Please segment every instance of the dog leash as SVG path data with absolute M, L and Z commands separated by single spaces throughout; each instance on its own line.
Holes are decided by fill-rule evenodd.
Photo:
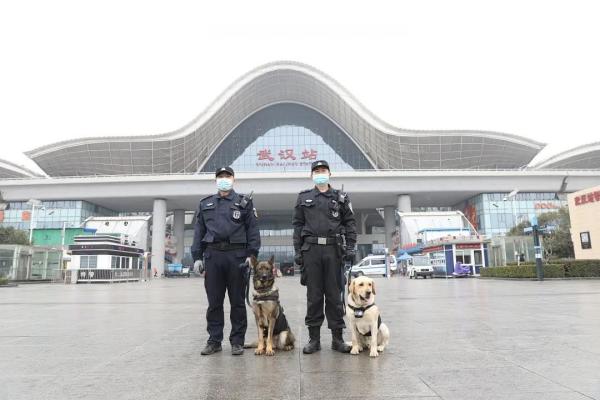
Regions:
M 244 263 L 240 264 L 240 267 L 244 269 L 245 277 L 245 293 L 246 303 L 251 309 L 252 307 L 249 300 L 250 276 L 251 276 L 250 271 L 250 265 L 248 260 L 247 259 Z
M 346 292 L 349 287 L 351 278 L 352 263 L 346 261 L 343 265 L 342 270 L 342 281 L 343 281 L 345 277 L 346 283 L 342 282 L 343 283 L 342 296 L 343 310 L 343 314 L 346 315 L 346 300 L 347 294 Z

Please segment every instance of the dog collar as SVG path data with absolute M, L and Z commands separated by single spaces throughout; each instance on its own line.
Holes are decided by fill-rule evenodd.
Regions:
M 348 303 L 348 307 L 354 311 L 354 314 L 355 318 L 362 318 L 367 310 L 375 305 L 375 303 L 374 303 L 364 307 L 356 307 L 349 304 Z

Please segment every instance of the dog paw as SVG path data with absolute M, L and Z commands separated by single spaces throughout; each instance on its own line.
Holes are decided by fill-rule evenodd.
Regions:
M 379 354 L 376 348 L 375 348 L 371 350 L 369 356 L 372 357 L 378 357 L 379 355 Z
M 382 352 L 384 351 L 384 347 L 386 346 L 380 345 L 382 346 L 377 346 L 377 348 L 378 352 Z
M 294 349 L 294 346 L 292 345 L 288 345 L 284 346 L 283 350 L 286 351 L 290 351 Z
M 353 346 L 350 353 L 354 355 L 358 355 L 360 352 L 360 348 L 357 346 Z
M 265 353 L 265 352 L 264 348 L 257 348 L 254 353 L 256 354 L 254 355 L 261 355 Z
M 275 353 L 273 349 L 271 348 L 270 350 L 268 347 L 265 353 L 266 356 L 274 356 Z
M 363 346 L 358 346 L 358 351 L 361 352 L 364 350 Z

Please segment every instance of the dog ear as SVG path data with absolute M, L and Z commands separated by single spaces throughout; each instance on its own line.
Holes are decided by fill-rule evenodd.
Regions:
M 373 279 L 372 284 L 372 292 L 375 296 L 376 293 L 375 286 L 375 282 Z
M 271 255 L 271 256 L 268 261 L 268 262 L 272 267 L 274 264 L 274 255 Z
M 355 290 L 355 280 L 351 280 L 350 284 L 349 285 L 349 293 L 353 295 L 356 295 Z
M 253 253 L 250 258 L 250 263 L 253 268 L 257 267 L 258 261 L 255 255 Z

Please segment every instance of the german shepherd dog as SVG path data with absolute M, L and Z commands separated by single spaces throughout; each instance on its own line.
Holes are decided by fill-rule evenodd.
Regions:
M 252 307 L 257 325 L 258 337 L 257 342 L 244 347 L 256 347 L 255 354 L 271 356 L 275 354 L 274 349 L 289 351 L 294 348 L 295 338 L 291 331 L 284 313 L 283 307 L 280 305 L 278 288 L 274 285 L 275 277 L 273 271 L 274 259 L 274 255 L 267 261 L 258 261 L 253 255 L 251 258 L 251 265 L 253 273 L 253 287 L 254 285 Z

